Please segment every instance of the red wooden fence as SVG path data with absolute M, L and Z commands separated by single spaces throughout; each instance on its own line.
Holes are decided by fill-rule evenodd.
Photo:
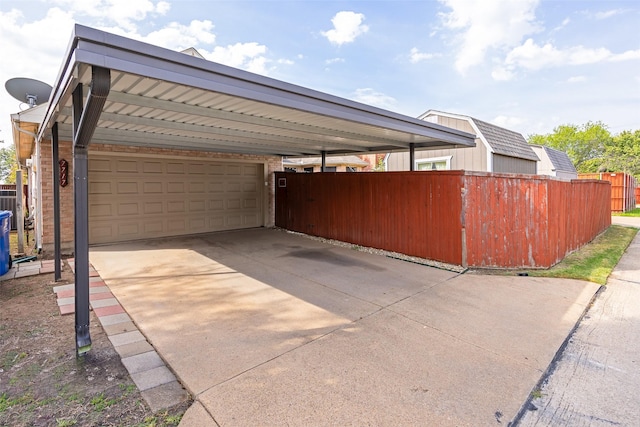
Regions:
M 579 174 L 579 179 L 596 179 L 605 180 L 611 182 L 611 208 L 612 212 L 626 212 L 635 208 L 638 201 L 637 184 L 635 178 L 631 175 L 619 172 L 617 173 L 585 173 Z
M 611 187 L 608 182 L 588 180 L 563 181 L 541 176 L 476 173 L 460 171 L 440 171 L 434 172 L 334 173 L 299 174 L 276 172 L 276 225 L 293 231 L 465 266 L 488 267 L 548 267 L 558 262 L 569 252 L 587 243 L 609 226 L 611 220 L 609 206 Z

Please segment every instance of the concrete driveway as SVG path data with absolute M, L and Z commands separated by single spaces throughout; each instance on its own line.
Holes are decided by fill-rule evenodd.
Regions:
M 97 247 L 91 250 L 91 261 L 127 313 L 196 400 L 180 424 L 185 426 L 308 425 L 505 425 L 514 418 L 598 289 L 597 285 L 579 281 L 522 277 L 501 277 L 455 273 L 332 245 L 278 230 L 258 229 Z

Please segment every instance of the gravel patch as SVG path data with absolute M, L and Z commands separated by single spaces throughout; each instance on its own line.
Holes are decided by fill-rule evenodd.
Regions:
M 304 237 L 313 240 L 318 241 L 340 247 L 347 248 L 358 251 L 405 261 L 462 274 L 466 272 L 467 268 L 458 265 L 446 263 L 428 259 L 380 249 L 357 245 L 352 243 L 344 242 L 337 240 L 324 238 L 293 231 L 282 229 L 278 229 L 284 232 Z

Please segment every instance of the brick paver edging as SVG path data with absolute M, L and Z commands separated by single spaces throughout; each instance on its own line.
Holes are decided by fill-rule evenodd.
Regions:
M 94 268 L 90 265 L 90 308 L 94 311 L 104 330 L 141 394 L 153 412 L 168 408 L 185 401 L 189 398 L 188 394 L 178 381 L 172 371 L 168 368 L 163 360 L 140 331 Z M 75 310 L 75 284 L 68 284 L 54 287 L 61 315 L 72 314 Z M 73 259 L 69 259 L 67 262 L 73 271 L 75 266 Z

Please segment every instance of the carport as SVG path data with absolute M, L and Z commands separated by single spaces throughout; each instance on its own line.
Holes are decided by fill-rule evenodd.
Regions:
M 59 141 L 72 141 L 73 161 L 76 277 L 75 282 L 76 344 L 78 355 L 88 351 L 91 345 L 89 330 L 89 183 L 88 179 L 89 145 L 93 143 L 132 147 L 167 148 L 207 152 L 293 156 L 380 152 L 474 146 L 473 135 L 236 69 L 83 26 L 76 25 L 59 74 L 54 84 L 48 109 L 38 135 L 38 141 L 51 137 L 52 147 L 55 254 L 57 269 L 60 261 L 60 230 L 58 150 Z

